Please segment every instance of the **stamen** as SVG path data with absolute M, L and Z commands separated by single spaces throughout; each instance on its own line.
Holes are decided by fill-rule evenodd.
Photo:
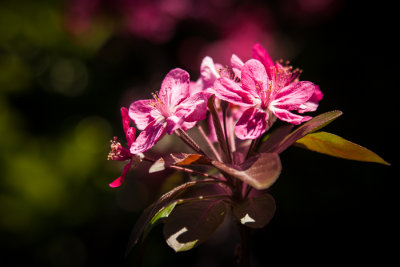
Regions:
M 111 151 L 109 153 L 107 157 L 107 160 L 116 160 L 120 158 L 121 154 L 119 147 L 121 147 L 121 144 L 117 141 L 117 137 L 114 137 L 113 140 L 110 140 L 111 143 L 110 148 L 111 146 Z
M 226 66 L 217 70 L 220 76 L 223 77 L 228 78 L 232 80 L 237 83 L 239 83 L 241 81 L 239 77 L 238 78 L 234 72 L 233 72 L 232 68 Z

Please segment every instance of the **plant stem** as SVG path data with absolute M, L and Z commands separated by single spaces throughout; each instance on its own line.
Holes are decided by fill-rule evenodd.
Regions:
M 237 257 L 237 262 L 240 267 L 250 267 L 250 257 L 249 238 L 249 228 L 245 226 L 239 222 L 237 222 L 238 227 L 239 229 L 241 241 Z
M 198 153 L 204 155 L 206 155 L 204 151 L 200 148 L 194 140 L 181 129 L 180 128 L 175 131 L 175 134 L 189 146 Z
M 169 168 L 182 171 L 189 173 L 200 175 L 204 177 L 205 177 L 217 180 L 223 182 L 221 179 L 215 176 L 207 174 L 207 173 L 200 172 L 195 170 L 183 167 L 174 165 L 169 166 L 167 167 Z
M 179 166 L 173 165 L 169 165 L 164 167 L 174 169 L 176 170 L 183 171 L 188 173 L 200 175 L 204 177 L 209 178 L 220 181 L 223 183 L 225 182 L 218 177 L 205 173 L 191 169 Z M 153 163 L 157 161 L 146 156 L 142 159 L 144 160 Z
M 226 124 L 227 116 L 227 104 L 223 104 L 225 105 L 220 105 L 222 106 L 223 116 L 223 122 L 224 134 L 227 150 L 227 157 L 229 161 L 229 163 L 232 163 L 232 158 L 230 146 L 228 138 L 227 129 L 227 122 Z
M 214 146 L 210 140 L 205 133 L 202 127 L 200 126 L 202 125 L 197 124 L 197 127 L 203 137 L 207 143 L 209 147 L 218 161 L 222 161 L 221 157 L 217 150 L 216 150 Z

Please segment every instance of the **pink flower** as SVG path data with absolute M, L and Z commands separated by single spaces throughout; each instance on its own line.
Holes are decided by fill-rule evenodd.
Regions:
M 190 89 L 191 94 L 193 94 L 199 92 L 203 92 L 209 96 L 214 93 L 213 92 L 213 85 L 216 80 L 221 77 L 220 74 L 220 70 L 222 69 L 222 65 L 214 62 L 212 58 L 208 56 L 207 56 L 203 58 L 203 59 L 200 66 L 200 78 L 195 82 L 191 82 Z
M 123 167 L 122 175 L 108 185 L 111 187 L 119 187 L 123 182 L 127 173 L 128 173 L 134 160 L 139 160 L 138 156 L 134 155 L 135 154 L 130 153 L 129 149 L 124 147 L 117 141 L 117 137 L 114 137 L 114 140 L 111 141 L 111 150 L 108 156 L 108 159 L 120 161 L 124 161 L 129 160 L 127 164 Z M 133 143 L 135 139 L 136 131 L 134 127 L 130 127 L 130 119 L 128 114 L 128 110 L 124 107 L 121 107 L 121 112 L 123 128 L 126 137 L 128 148 Z
M 217 96 L 221 99 L 246 108 L 235 127 L 235 133 L 238 138 L 243 139 L 255 139 L 262 135 L 272 124 L 276 118 L 297 125 L 312 118 L 308 116 L 302 116 L 291 113 L 290 110 L 298 110 L 304 108 L 302 105 L 306 104 L 316 90 L 316 86 L 312 83 L 307 81 L 293 81 L 293 75 L 290 75 L 289 70 L 279 66 L 271 66 L 271 77 L 270 78 L 264 66 L 259 60 L 251 59 L 245 63 L 241 69 L 241 84 L 225 77 L 218 79 L 214 84 L 214 88 Z
M 291 66 L 286 65 L 285 67 L 278 62 L 274 63 L 272 59 L 264 48 L 259 44 L 257 43 L 253 45 L 252 52 L 252 57 L 260 61 L 264 66 L 267 72 L 270 79 L 272 79 L 273 71 L 274 68 L 280 69 L 287 77 L 286 80 L 287 84 L 297 81 L 301 72 L 300 70 L 296 69 L 293 71 Z M 315 111 L 317 109 L 319 101 L 323 99 L 323 94 L 321 90 L 316 86 L 313 94 L 309 100 L 305 103 L 301 105 L 297 111 L 300 113 Z
M 171 134 L 180 127 L 186 131 L 194 126 L 196 122 L 205 118 L 207 109 L 207 98 L 205 94 L 201 92 L 191 95 L 189 86 L 190 82 L 190 78 L 188 73 L 181 69 L 177 68 L 170 71 L 163 80 L 159 94 L 153 94 L 154 99 L 134 101 L 130 106 L 129 115 L 135 122 L 138 129 L 142 131 L 137 138 L 131 145 L 130 152 L 134 154 L 146 151 L 155 145 L 165 133 Z

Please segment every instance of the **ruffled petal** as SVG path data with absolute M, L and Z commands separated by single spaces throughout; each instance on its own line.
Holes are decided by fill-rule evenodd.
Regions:
M 211 87 L 216 79 L 221 77 L 220 76 L 212 58 L 208 56 L 206 56 L 202 61 L 200 68 L 200 72 L 204 87 L 205 88 Z
M 134 143 L 133 142 L 130 148 L 130 152 L 133 154 L 136 154 L 144 152 L 152 148 L 165 133 L 165 129 L 163 125 L 164 124 L 153 122 L 148 125 L 139 135 Z
M 313 94 L 315 90 L 315 86 L 313 83 L 306 81 L 302 81 L 298 82 L 292 83 L 280 89 L 280 91 L 275 95 L 274 99 L 271 103 L 271 105 L 281 109 L 290 110 L 295 110 L 299 108 L 299 106 L 303 104 L 310 99 Z
M 311 112 L 315 111 L 318 107 L 319 105 L 319 101 L 323 98 L 323 94 L 321 90 L 320 91 L 319 86 L 315 86 L 315 90 L 313 94 L 308 101 L 301 105 L 300 105 L 298 110 L 296 110 L 300 113 Z
M 139 130 L 142 130 L 146 128 L 151 122 L 155 120 L 155 118 L 151 115 L 156 109 L 153 104 L 155 100 L 140 100 L 133 102 L 130 106 L 129 111 L 129 115 L 131 119 L 135 122 L 136 126 Z
M 244 63 L 239 57 L 234 54 L 231 57 L 231 66 L 233 71 L 236 77 L 237 76 L 240 80 L 241 78 L 241 70 L 244 65 Z
M 294 114 L 287 110 L 283 109 L 275 108 L 276 107 L 271 107 L 271 110 L 275 115 L 278 119 L 282 120 L 295 125 L 298 125 L 302 123 L 311 119 L 313 117 L 307 116 L 302 116 Z
M 205 92 L 200 92 L 186 99 L 178 105 L 175 115 L 179 117 L 184 117 L 186 122 L 196 122 L 205 119 L 207 110 L 207 104 L 208 96 L 209 94 Z
M 252 57 L 255 59 L 259 60 L 264 66 L 269 77 L 270 79 L 272 70 L 271 69 L 275 64 L 274 62 L 267 52 L 260 44 L 257 43 L 253 45 L 252 52 Z
M 260 61 L 253 59 L 249 59 L 244 65 L 241 72 L 241 78 L 242 86 L 244 89 L 255 97 L 259 96 L 261 91 L 265 91 L 268 90 L 268 84 L 269 78 L 264 66 L 262 65 Z
M 125 178 L 127 173 L 128 173 L 131 167 L 132 163 L 132 158 L 124 167 L 122 173 L 122 175 L 108 185 L 113 188 L 115 188 L 121 186 L 124 181 Z
M 238 138 L 243 140 L 250 139 L 255 139 L 262 135 L 267 129 L 267 124 L 268 114 L 255 108 L 251 108 L 246 110 L 236 124 L 235 129 L 235 133 Z
M 215 94 L 219 99 L 227 101 L 231 103 L 245 107 L 250 107 L 254 105 L 254 96 L 240 87 L 237 83 L 227 78 L 224 77 L 217 80 L 214 84 L 214 88 Z
M 175 68 L 168 73 L 164 79 L 162 83 L 161 88 L 158 95 L 161 101 L 171 110 L 183 100 L 189 96 L 189 88 L 190 78 L 188 73 L 184 70 L 179 68 Z

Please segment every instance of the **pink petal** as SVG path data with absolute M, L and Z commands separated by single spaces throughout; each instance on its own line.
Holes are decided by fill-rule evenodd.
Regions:
M 189 130 L 190 129 L 195 126 L 197 122 L 195 121 L 193 122 L 184 122 L 182 123 L 181 128 L 185 131 Z
M 176 112 L 177 117 L 184 117 L 186 122 L 190 122 L 199 121 L 205 119 L 207 110 L 208 93 L 206 93 L 200 92 L 186 99 L 178 105 Z
M 136 131 L 134 127 L 129 127 L 127 131 L 126 130 L 126 135 L 127 145 L 130 146 L 131 146 L 131 145 L 135 140 L 136 135 Z
M 234 53 L 231 57 L 231 66 L 233 71 L 238 78 L 241 78 L 241 70 L 244 65 L 243 61 L 237 56 Z
M 111 187 L 114 188 L 121 186 L 124 180 L 126 175 L 129 171 L 131 167 L 132 163 L 132 158 L 124 167 L 122 173 L 122 175 L 108 185 Z
M 123 129 L 125 133 L 126 133 L 130 126 L 130 122 L 129 113 L 128 109 L 124 107 L 121 107 L 120 111 L 121 113 Z
M 166 121 L 167 122 L 166 127 L 165 129 L 168 134 L 172 134 L 175 130 L 181 127 L 184 121 L 184 117 L 178 117 L 174 115 L 175 116 L 169 116 Z
M 227 101 L 231 103 L 245 107 L 250 107 L 254 105 L 254 100 L 253 102 L 254 96 L 249 93 L 243 89 L 235 82 L 227 78 L 223 77 L 223 78 L 218 79 L 214 84 L 215 95 L 220 99 Z
M 131 119 L 135 122 L 136 126 L 139 130 L 142 130 L 146 128 L 148 124 L 152 122 L 155 118 L 151 116 L 151 112 L 156 108 L 151 104 L 155 102 L 153 100 L 140 100 L 133 102 L 130 106 L 129 111 L 129 115 Z
M 255 108 L 251 108 L 246 110 L 236 124 L 235 129 L 235 133 L 238 138 L 243 140 L 250 139 L 255 139 L 262 135 L 267 129 L 267 124 L 268 114 Z
M 315 86 L 315 90 L 313 94 L 308 101 L 298 107 L 300 108 L 297 111 L 300 113 L 310 112 L 314 111 L 318 108 L 319 102 L 323 97 L 323 93 L 322 92 L 319 88 L 319 86 Z
M 313 83 L 305 81 L 296 82 L 292 83 L 285 87 L 281 88 L 279 92 L 275 95 L 274 100 L 270 103 L 275 107 L 287 110 L 291 110 L 298 109 L 299 106 L 309 100 L 313 93 L 315 89 L 315 85 Z
M 172 109 L 183 100 L 189 96 L 189 87 L 190 79 L 189 74 L 185 71 L 179 68 L 175 68 L 168 73 L 164 79 L 162 83 L 160 91 L 158 95 L 161 101 L 171 109 Z
M 301 123 L 309 120 L 313 117 L 307 116 L 302 116 L 294 114 L 287 110 L 283 109 L 276 108 L 274 107 L 270 107 L 271 111 L 275 114 L 275 116 L 281 120 L 288 122 L 295 125 L 301 124 Z
M 200 77 L 196 82 L 192 81 L 190 81 L 189 85 L 189 89 L 190 95 L 192 95 L 202 91 L 203 89 L 203 81 Z
M 206 88 L 211 87 L 216 79 L 220 77 L 220 76 L 212 58 L 208 56 L 206 56 L 202 61 L 200 69 L 201 79 L 202 77 L 204 88 Z
M 252 52 L 252 57 L 255 59 L 259 60 L 264 66 L 269 77 L 271 78 L 271 66 L 272 68 L 275 64 L 274 62 L 267 52 L 260 44 L 257 43 L 253 45 Z
M 131 154 L 136 154 L 144 152 L 152 148 L 165 133 L 165 131 L 164 127 L 162 123 L 157 123 L 153 121 L 140 133 L 135 142 L 131 145 L 130 150 Z
M 121 175 L 120 177 L 119 177 L 111 183 L 109 185 L 110 187 L 115 188 L 121 186 L 124 180 Z
M 268 84 L 269 78 L 264 66 L 262 65 L 260 61 L 253 59 L 249 59 L 245 64 L 242 69 L 241 73 L 241 77 L 242 87 L 247 91 L 254 96 L 259 96 L 261 90 L 268 91 Z

